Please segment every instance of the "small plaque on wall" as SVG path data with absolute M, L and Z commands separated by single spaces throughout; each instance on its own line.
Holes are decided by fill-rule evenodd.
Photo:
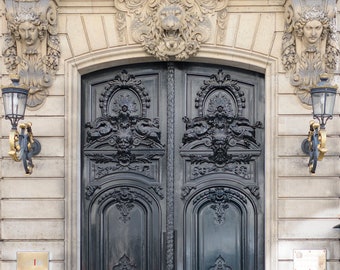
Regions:
M 326 250 L 294 250 L 294 270 L 326 270 Z
M 49 268 L 49 253 L 47 252 L 17 252 L 17 270 L 48 270 Z

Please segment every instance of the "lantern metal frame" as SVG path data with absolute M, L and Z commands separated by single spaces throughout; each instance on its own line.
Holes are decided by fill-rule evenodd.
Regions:
M 2 87 L 2 95 L 5 114 L 5 119 L 10 120 L 12 128 L 11 128 L 9 136 L 9 143 L 10 149 L 8 153 L 11 158 L 15 161 L 18 162 L 22 161 L 24 168 L 26 174 L 31 174 L 33 171 L 34 163 L 33 165 L 32 157 L 40 153 L 41 149 L 41 145 L 39 141 L 33 137 L 32 124 L 31 122 L 19 124 L 20 132 L 18 130 L 18 122 L 24 119 L 27 100 L 29 89 L 23 85 L 19 85 L 19 77 L 11 77 L 12 85 Z

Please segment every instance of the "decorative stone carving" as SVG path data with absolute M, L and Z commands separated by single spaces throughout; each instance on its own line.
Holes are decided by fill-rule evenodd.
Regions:
M 20 75 L 20 82 L 29 87 L 29 94 L 27 104 L 28 107 L 36 107 L 42 104 L 48 94 L 48 89 L 52 84 L 53 77 L 58 69 L 60 56 L 59 39 L 57 35 L 57 9 L 54 1 L 46 0 L 6 0 L 6 16 L 8 27 L 8 34 L 5 35 L 3 52 L 4 62 L 9 73 Z
M 316 85 L 319 80 L 320 74 L 325 73 L 332 74 L 336 68 L 340 53 L 335 24 L 336 18 L 336 0 L 288 0 L 286 6 L 285 29 L 282 46 L 282 61 L 284 69 L 289 74 L 291 83 L 296 89 L 296 93 L 302 103 L 309 106 L 311 103 L 310 90 L 311 86 Z
M 142 45 L 146 52 L 156 57 L 161 60 L 168 60 L 170 59 L 183 60 L 196 55 L 202 43 L 206 42 L 210 36 L 212 29 L 211 22 L 214 12 L 224 11 L 229 0 L 128 0 L 124 1 L 120 0 L 114 0 L 114 4 L 118 11 L 116 20 L 120 29 L 123 31 L 127 28 L 122 24 L 123 13 L 130 13 L 133 17 L 130 31 L 134 40 Z M 226 17 L 221 14 L 218 14 L 218 25 L 223 26 L 222 19 Z

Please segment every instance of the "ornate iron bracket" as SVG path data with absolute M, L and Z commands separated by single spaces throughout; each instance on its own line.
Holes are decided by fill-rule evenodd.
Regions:
M 311 122 L 310 120 L 310 129 L 308 134 L 308 138 L 303 141 L 301 147 L 302 151 L 307 155 L 309 155 L 309 160 L 308 164 L 309 170 L 311 173 L 315 173 L 317 165 L 317 162 L 322 160 L 327 151 L 326 147 L 326 130 L 321 128 L 320 129 L 320 124 L 312 120 Z
M 19 125 L 20 129 L 21 129 L 20 134 L 16 129 L 12 129 L 9 136 L 10 147 L 10 151 L 8 153 L 12 158 L 13 160 L 18 161 L 22 161 L 26 174 L 32 174 L 33 169 L 34 165 L 33 162 L 32 157 L 40 153 L 41 149 L 41 145 L 39 141 L 33 137 L 31 123 L 23 123 Z

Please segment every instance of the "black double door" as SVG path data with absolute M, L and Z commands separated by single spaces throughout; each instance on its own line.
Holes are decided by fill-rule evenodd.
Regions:
M 171 270 L 264 270 L 264 80 L 261 74 L 225 66 L 188 63 L 163 63 L 150 63 L 117 67 L 92 73 L 82 77 L 82 143 L 81 254 L 82 270 Z

